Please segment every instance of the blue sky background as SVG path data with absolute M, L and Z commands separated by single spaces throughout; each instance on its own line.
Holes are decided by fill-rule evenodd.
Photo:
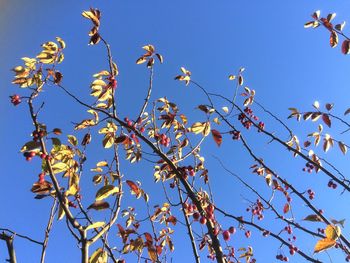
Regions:
M 40 44 L 59 36 L 66 40 L 65 61 L 59 67 L 64 76 L 63 84 L 89 102 L 89 85 L 93 74 L 108 67 L 103 46 L 87 46 L 90 23 L 79 14 L 90 7 L 98 7 L 102 12 L 101 32 L 111 45 L 114 57 L 120 69 L 118 99 L 120 116 L 136 116 L 146 93 L 148 73 L 144 66 L 135 65 L 135 61 L 142 53 L 141 46 L 152 43 L 165 58 L 164 65 L 156 67 L 153 99 L 164 95 L 178 104 L 183 113 L 188 113 L 192 121 L 203 115 L 192 114 L 194 106 L 206 102 L 194 87 L 187 87 L 173 80 L 182 65 L 192 71 L 194 79 L 211 91 L 221 93 L 230 97 L 234 89 L 232 82 L 228 82 L 227 75 L 236 73 L 240 66 L 247 68 L 244 74 L 246 84 L 257 91 L 257 99 L 283 119 L 289 115 L 288 107 L 294 106 L 308 110 L 315 99 L 322 104 L 335 101 L 335 111 L 341 115 L 348 106 L 350 75 L 349 57 L 342 55 L 339 48 L 331 49 L 328 43 L 328 32 L 324 29 L 304 29 L 303 24 L 311 19 L 309 14 L 318 9 L 325 13 L 337 12 L 336 21 L 350 20 L 350 4 L 345 1 L 236 1 L 159 1 L 40 1 L 0 0 L 0 100 L 0 121 L 3 127 L 0 132 L 2 180 L 0 225 L 41 240 L 47 220 L 48 200 L 35 200 L 29 189 L 40 171 L 39 161 L 26 162 L 18 151 L 29 138 L 33 128 L 24 104 L 14 108 L 9 102 L 8 96 L 18 92 L 17 87 L 11 85 L 12 75 L 11 68 L 21 63 L 20 58 L 24 56 L 34 57 L 40 50 Z M 209 153 L 221 156 L 227 166 L 267 194 L 263 181 L 248 171 L 252 161 L 247 155 L 242 155 L 239 143 L 224 138 L 223 146 L 218 149 L 210 139 L 202 148 L 207 161 L 217 204 L 237 214 L 243 214 L 247 204 L 244 198 L 255 200 L 254 196 L 223 171 Z M 315 205 L 326 210 L 326 216 L 338 219 L 347 217 L 349 206 L 347 193 L 340 195 L 340 191 L 329 191 L 326 185 L 328 181 L 324 175 L 307 175 L 301 172 L 303 161 L 290 159 L 290 154 L 277 145 L 267 145 L 268 139 L 257 136 L 253 131 L 246 135 L 259 155 L 272 164 L 278 172 L 303 189 L 311 185 L 316 193 Z M 41 117 L 51 128 L 61 127 L 67 135 L 73 132 L 71 121 L 78 121 L 86 116 L 84 108 L 77 106 L 54 86 L 45 91 L 46 105 Z M 79 254 L 63 222 L 55 222 L 48 249 L 47 262 L 78 262 Z M 269 244 L 255 232 L 249 241 L 240 233 L 231 240 L 233 246 L 253 245 L 259 262 L 272 262 L 280 245 L 271 239 Z M 123 169 L 126 177 L 135 180 L 144 180 L 144 188 L 151 193 L 151 202 L 157 200 L 160 187 L 152 183 L 152 166 L 140 164 Z M 175 237 L 176 251 L 173 262 L 191 262 L 189 243 L 184 231 L 179 228 Z M 40 252 L 38 247 L 18 238 L 16 242 L 19 262 L 36 262 Z M 343 157 L 339 151 L 333 149 L 328 156 L 343 172 L 347 172 L 347 157 Z M 296 130 L 296 134 L 302 137 L 315 129 L 315 125 L 291 121 L 287 123 Z M 108 154 L 100 156 L 101 147 L 98 143 L 90 148 L 91 160 L 87 165 L 93 166 L 93 160 L 108 158 Z M 266 128 L 279 133 L 284 138 L 288 137 L 274 121 L 266 121 Z M 301 204 L 295 203 L 294 212 L 299 219 L 305 217 L 308 213 Z M 306 243 L 306 252 L 311 252 L 316 240 L 308 238 L 303 242 L 301 234 L 297 242 Z M 0 262 L 4 262 L 7 255 L 4 244 L 0 242 Z M 341 253 L 329 252 L 335 263 L 343 260 Z M 84 184 L 92 194 L 95 189 L 88 180 Z M 344 129 L 335 127 L 332 132 L 337 136 Z M 290 262 L 302 262 L 301 257 L 292 257 Z M 327 261 L 329 257 L 324 253 L 319 255 L 320 259 Z M 272 217 L 265 220 L 265 226 L 272 222 Z M 142 206 L 131 197 L 130 202 Z M 226 222 L 223 227 L 227 227 L 232 223 Z M 90 201 L 87 193 L 86 204 Z

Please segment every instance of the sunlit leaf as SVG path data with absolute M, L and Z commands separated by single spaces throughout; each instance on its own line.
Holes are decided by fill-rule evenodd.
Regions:
M 319 240 L 316 244 L 314 248 L 314 253 L 318 253 L 323 251 L 332 247 L 336 244 L 336 241 L 332 239 L 328 238 L 324 238 L 326 239 Z
M 119 193 L 119 188 L 115 186 L 111 185 L 107 185 L 105 186 L 104 186 L 97 191 L 95 200 L 98 201 L 105 199 L 111 195 Z
M 107 263 L 108 257 L 108 255 L 106 251 L 101 248 L 98 248 L 91 256 L 89 259 L 89 263 Z
M 105 224 L 105 222 L 101 221 L 97 221 L 99 222 L 96 222 L 86 227 L 85 230 L 93 229 L 103 227 Z

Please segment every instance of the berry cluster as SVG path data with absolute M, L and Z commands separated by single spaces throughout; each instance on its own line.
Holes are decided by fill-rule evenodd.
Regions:
M 165 147 L 169 147 L 170 143 L 171 142 L 170 137 L 169 138 L 166 134 L 162 134 L 158 135 L 159 134 L 155 135 L 156 140 L 158 140 L 160 144 L 164 146 Z
M 15 95 L 10 96 L 11 102 L 14 106 L 16 106 L 21 103 L 21 97 L 19 95 L 15 94 Z
M 36 153 L 32 151 L 27 151 L 29 152 L 24 152 L 23 155 L 26 159 L 26 161 L 31 161 L 34 156 L 35 158 L 36 154 Z
M 288 262 L 289 260 L 289 258 L 285 256 L 281 255 L 283 254 L 278 254 L 277 256 L 276 254 L 276 259 L 281 261 Z
M 315 168 L 315 166 L 314 165 L 310 163 L 306 163 L 305 167 L 302 169 L 305 173 L 306 172 L 311 173 Z
M 246 129 L 250 129 L 250 127 L 251 127 L 253 123 L 249 120 L 247 118 L 246 114 L 242 113 L 238 116 L 238 119 L 241 123 Z
M 332 181 L 334 180 L 330 180 L 328 183 L 328 187 L 335 189 L 337 188 L 337 184 Z
M 292 234 L 293 231 L 290 225 L 289 225 L 285 227 L 284 230 L 285 231 L 289 234 Z
M 290 255 L 294 255 L 297 251 L 298 253 L 298 248 L 295 246 L 291 244 L 289 246 L 289 251 Z
M 230 134 L 232 135 L 232 139 L 235 140 L 239 140 L 241 135 L 240 131 L 231 131 Z
M 264 217 L 263 212 L 264 208 L 262 203 L 259 198 L 256 202 L 251 208 L 247 208 L 248 213 L 250 210 L 253 216 L 257 216 L 258 220 L 262 220 Z
M 38 131 L 34 130 L 32 133 L 33 139 L 34 141 L 38 141 L 39 140 L 45 136 L 46 132 L 43 130 Z
M 309 196 L 309 199 L 312 200 L 314 199 L 315 194 L 313 190 L 312 189 L 308 189 L 307 192 Z

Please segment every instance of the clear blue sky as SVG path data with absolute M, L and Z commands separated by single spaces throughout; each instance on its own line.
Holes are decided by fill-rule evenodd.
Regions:
M 247 85 L 257 91 L 257 99 L 282 118 L 286 118 L 289 113 L 287 108 L 293 106 L 310 110 L 314 99 L 322 103 L 335 102 L 335 110 L 340 114 L 349 107 L 350 57 L 341 54 L 339 48 L 331 49 L 328 43 L 328 32 L 324 29 L 312 30 L 303 28 L 303 24 L 311 19 L 309 14 L 318 9 L 325 13 L 334 12 L 338 14 L 337 21 L 350 20 L 350 3 L 341 0 L 327 1 L 234 1 L 230 0 L 214 1 L 159 1 L 42 1 L 0 0 L 0 107 L 2 128 L 0 132 L 1 158 L 1 202 L 0 227 L 6 227 L 42 240 L 49 204 L 47 200 L 34 200 L 30 188 L 40 170 L 39 162 L 26 163 L 19 152 L 20 147 L 28 140 L 33 129 L 24 105 L 14 108 L 9 102 L 8 96 L 19 91 L 11 85 L 12 75 L 11 68 L 21 63 L 20 58 L 24 56 L 35 56 L 40 49 L 40 44 L 59 36 L 66 40 L 65 62 L 59 67 L 64 76 L 64 85 L 87 100 L 89 96 L 89 85 L 93 74 L 108 67 L 103 46 L 92 47 L 87 45 L 90 23 L 79 14 L 90 7 L 98 7 L 102 12 L 102 33 L 112 46 L 113 55 L 120 69 L 118 96 L 120 116 L 134 116 L 138 112 L 147 88 L 147 72 L 143 66 L 134 65 L 136 58 L 142 54 L 141 45 L 154 44 L 165 60 L 164 66 L 156 67 L 154 97 L 166 96 L 177 103 L 184 112 L 192 113 L 194 99 L 200 104 L 206 101 L 194 88 L 187 88 L 172 79 L 183 65 L 192 71 L 194 79 L 210 90 L 231 96 L 233 87 L 226 77 L 242 66 L 246 67 L 245 77 Z M 315 205 L 325 208 L 328 216 L 340 219 L 347 216 L 349 206 L 347 193 L 340 195 L 340 191 L 329 192 L 326 186 L 327 180 L 323 175 L 306 176 L 301 170 L 304 164 L 299 160 L 291 161 L 287 152 L 274 145 L 267 145 L 268 139 L 257 139 L 250 135 L 251 142 L 256 144 L 258 153 L 273 164 L 277 171 L 302 187 L 311 184 L 316 193 Z M 247 204 L 244 198 L 256 199 L 252 194 L 227 175 L 207 153 L 207 156 L 217 204 L 238 214 L 243 212 Z M 46 94 L 47 101 L 43 115 L 47 124 L 61 127 L 66 134 L 72 133 L 71 121 L 77 121 L 85 116 L 85 109 L 76 105 L 53 86 Z M 203 150 L 220 156 L 229 168 L 245 177 L 258 189 L 264 189 L 263 181 L 253 176 L 248 169 L 252 162 L 247 156 L 241 156 L 239 147 L 227 138 L 219 150 L 209 139 Z M 55 222 L 46 262 L 78 262 L 79 254 L 63 222 Z M 259 262 L 272 262 L 280 244 L 272 240 L 267 247 L 267 239 L 256 238 L 246 240 L 241 233 L 231 240 L 234 246 L 253 245 Z M 152 167 L 146 164 L 133 167 L 123 172 L 133 180 L 145 178 L 145 188 L 152 193 L 156 204 L 158 187 L 152 184 Z M 19 262 L 38 262 L 39 248 L 20 239 L 16 239 L 17 251 Z M 174 238 L 178 241 L 173 262 L 192 262 L 185 230 Z M 347 159 L 333 149 L 329 156 L 345 173 L 348 169 Z M 290 120 L 290 124 L 301 137 L 312 131 L 315 126 L 309 125 L 301 126 Z M 0 263 L 6 258 L 5 246 L 0 242 Z M 311 252 L 316 240 L 308 238 L 306 252 Z M 266 122 L 267 128 L 278 132 L 280 128 L 273 122 Z M 94 150 L 100 150 L 98 145 L 91 148 L 92 159 L 101 159 Z M 335 262 L 343 261 L 343 257 L 337 257 L 340 253 L 329 252 Z M 290 262 L 302 262 L 301 258 L 296 256 Z M 319 259 L 327 261 L 329 256 L 322 254 Z M 301 218 L 307 214 L 295 212 Z

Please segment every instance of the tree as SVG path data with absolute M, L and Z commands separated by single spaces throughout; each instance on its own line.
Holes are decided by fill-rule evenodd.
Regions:
M 101 14 L 98 9 L 92 8 L 81 13 L 92 25 L 89 35 L 89 45 L 104 45 L 107 65 L 94 74 L 90 86 L 90 99 L 78 95 L 64 84 L 67 73 L 60 71 L 60 63 L 64 61 L 65 41 L 59 37 L 42 45 L 42 49 L 35 58 L 23 57 L 23 64 L 13 68 L 14 76 L 13 84 L 25 90 L 10 96 L 11 103 L 15 106 L 27 105 L 33 126 L 30 137 L 20 150 L 28 162 L 36 161 L 40 170 L 39 177 L 35 178 L 31 191 L 36 199 L 52 201 L 43 241 L 38 241 L 9 229 L 2 228 L 1 238 L 6 242 L 11 262 L 16 262 L 14 239 L 23 238 L 41 247 L 41 262 L 44 262 L 51 230 L 56 217 L 69 230 L 80 250 L 82 262 L 122 262 L 127 261 L 168 262 L 175 251 L 174 235 L 178 232 L 186 233 L 187 238 L 182 240 L 191 246 L 193 262 L 204 261 L 208 258 L 218 262 L 256 262 L 255 246 L 251 244 L 258 235 L 267 240 L 275 240 L 278 252 L 275 259 L 288 262 L 289 255 L 299 254 L 298 260 L 321 262 L 325 259 L 318 253 L 336 247 L 339 254 L 348 261 L 350 244 L 343 232 L 344 220 L 335 219 L 313 203 L 316 194 L 326 195 L 336 189 L 340 189 L 345 196 L 350 189 L 348 178 L 316 147 L 320 144 L 324 153 L 337 146 L 344 155 L 349 147 L 343 139 L 332 133 L 335 124 L 346 133 L 350 126 L 345 117 L 333 113 L 333 103 L 314 102 L 311 109 L 301 110 L 290 108 L 290 118 L 317 123 L 315 131 L 304 136 L 298 136 L 283 119 L 269 110 L 258 98 L 254 89 L 247 87 L 243 67 L 227 78 L 236 84 L 231 97 L 212 92 L 193 79 L 191 71 L 182 66 L 175 79 L 185 86 L 196 90 L 197 97 L 191 103 L 196 112 L 183 112 L 180 107 L 167 96 L 154 99 L 152 95 L 156 70 L 163 62 L 163 57 L 151 43 L 143 46 L 143 53 L 135 62 L 144 65 L 149 74 L 148 87 L 143 103 L 137 106 L 137 115 L 121 115 L 118 102 L 118 67 L 112 55 L 112 48 L 101 32 Z M 88 112 L 84 118 L 74 122 L 74 134 L 65 133 L 62 128 L 47 124 L 43 117 L 45 96 L 49 92 L 62 92 L 78 106 L 83 106 Z M 248 191 L 244 211 L 221 205 L 216 200 L 222 193 L 212 190 L 212 185 L 219 172 L 206 168 L 208 159 L 215 162 L 216 169 L 232 177 Z M 288 157 L 288 165 L 304 165 L 303 172 L 322 175 L 327 180 L 326 187 L 321 188 L 325 193 L 314 191 L 315 186 L 296 181 L 284 175 L 284 171 L 273 167 L 278 165 L 256 149 L 262 145 L 266 148 L 266 144 L 279 155 Z M 230 168 L 222 159 L 204 151 L 209 143 L 221 148 L 226 144 L 239 150 L 241 159 L 245 153 L 249 161 L 243 165 L 255 175 L 254 182 Z M 331 14 L 324 18 L 317 11 L 312 15 L 313 21 L 306 23 L 305 27 L 321 25 L 330 31 L 330 43 L 333 48 L 338 42 L 338 34 L 345 38 L 342 44 L 342 53 L 349 54 L 349 39 L 343 34 L 341 25 L 332 26 L 331 22 L 335 15 Z M 136 163 L 145 163 L 144 167 L 151 167 L 154 175 L 145 174 L 135 178 L 128 173 Z M 161 194 L 146 189 L 151 180 L 155 182 L 154 186 Z M 89 147 L 100 152 L 90 158 Z M 264 125 L 271 122 L 278 124 L 271 130 Z M 310 253 L 309 244 L 298 243 L 299 239 L 312 245 L 314 251 Z M 233 200 L 234 204 L 241 205 L 241 200 Z M 251 137 L 261 141 L 251 143 Z M 228 198 L 235 195 L 226 193 Z M 345 116 L 350 110 L 345 110 Z

